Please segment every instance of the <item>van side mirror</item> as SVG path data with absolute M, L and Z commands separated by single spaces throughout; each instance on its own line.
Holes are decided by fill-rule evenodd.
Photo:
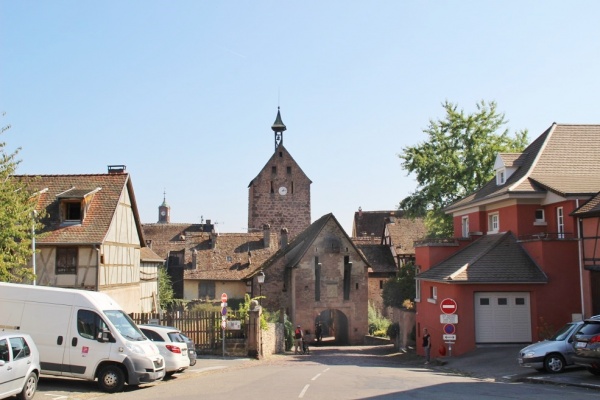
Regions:
M 107 330 L 102 330 L 104 331 L 99 332 L 97 337 L 97 341 L 103 343 L 114 341 L 114 337 L 113 339 L 111 332 Z

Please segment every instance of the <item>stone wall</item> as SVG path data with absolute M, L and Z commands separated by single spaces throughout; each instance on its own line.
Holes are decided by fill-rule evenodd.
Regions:
M 285 352 L 284 324 L 279 323 L 268 323 L 268 330 L 261 330 L 261 338 L 262 342 L 261 355 L 263 357 L 268 358 L 274 354 L 280 354 Z
M 396 348 L 400 349 L 404 349 L 408 347 L 413 347 L 417 344 L 411 336 L 416 324 L 416 313 L 413 311 L 396 308 L 392 308 L 393 312 L 392 313 L 391 320 L 398 323 L 400 328 L 400 333 L 395 342 Z

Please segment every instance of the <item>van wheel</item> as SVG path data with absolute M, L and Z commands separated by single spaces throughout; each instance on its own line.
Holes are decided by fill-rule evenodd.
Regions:
M 551 354 L 545 357 L 544 364 L 545 368 L 547 372 L 552 373 L 559 373 L 563 371 L 565 367 L 565 360 L 561 355 L 557 354 Z
M 119 392 L 123 390 L 125 382 L 125 377 L 122 369 L 117 366 L 113 365 L 108 365 L 103 367 L 98 374 L 98 382 L 101 389 L 106 392 L 111 393 Z
M 37 387 L 37 383 L 38 377 L 34 372 L 31 372 L 27 378 L 24 385 L 23 390 L 16 396 L 20 400 L 32 400 L 34 396 Z

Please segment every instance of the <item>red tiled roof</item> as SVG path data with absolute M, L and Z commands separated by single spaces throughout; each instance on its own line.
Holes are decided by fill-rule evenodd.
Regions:
M 121 196 L 124 190 L 128 189 L 140 239 L 143 239 L 132 185 L 129 173 L 114 173 L 112 174 L 52 175 L 16 175 L 12 177 L 19 180 L 25 184 L 31 192 L 37 194 L 37 211 L 46 210 L 47 214 L 45 218 L 40 221 L 45 225 L 36 239 L 39 244 L 59 244 L 63 243 L 78 244 L 99 244 L 103 243 L 118 205 Z M 81 224 L 67 224 L 61 223 L 59 209 L 59 195 L 68 191 L 68 197 L 74 197 L 83 198 L 84 194 L 89 194 L 90 203 Z M 143 240 L 140 245 L 144 246 Z
M 379 238 L 382 236 L 384 227 L 386 223 L 395 218 L 401 218 L 404 212 L 399 210 L 379 211 L 364 211 L 360 210 L 354 213 L 353 229 L 352 236 L 357 237 L 373 236 Z

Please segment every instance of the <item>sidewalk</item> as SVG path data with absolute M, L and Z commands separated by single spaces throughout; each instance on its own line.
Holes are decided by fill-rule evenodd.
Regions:
M 491 345 L 477 348 L 477 349 L 462 356 L 437 358 L 432 363 L 433 368 L 438 368 L 456 372 L 476 378 L 497 381 L 540 383 L 573 386 L 591 389 L 600 390 L 600 378 L 579 367 L 569 367 L 563 373 L 555 374 L 539 372 L 534 369 L 521 367 L 517 361 L 518 352 L 524 345 Z

